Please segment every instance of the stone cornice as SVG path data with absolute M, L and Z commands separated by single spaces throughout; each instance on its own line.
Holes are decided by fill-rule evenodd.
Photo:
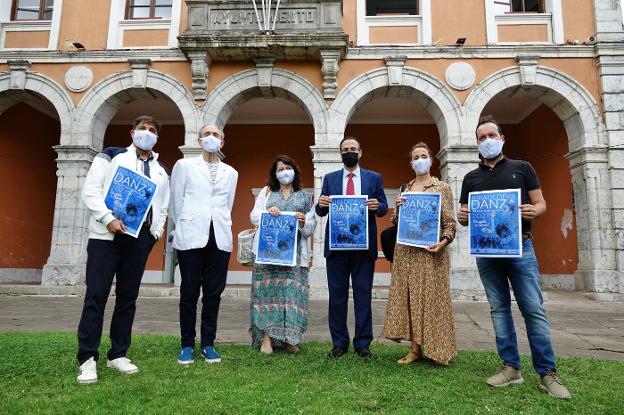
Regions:
M 128 62 L 129 59 L 149 59 L 154 62 L 161 61 L 187 61 L 187 59 L 180 49 L 163 48 L 159 49 L 108 50 L 69 52 L 63 51 L 32 51 L 26 50 L 14 51 L 4 51 L 0 49 L 0 62 L 5 64 L 11 60 L 27 60 L 34 64 L 37 63 L 79 63 L 102 62 Z

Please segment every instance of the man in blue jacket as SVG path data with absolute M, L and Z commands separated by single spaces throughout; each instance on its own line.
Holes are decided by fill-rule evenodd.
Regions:
M 329 294 L 329 302 L 328 321 L 332 339 L 333 347 L 327 356 L 336 358 L 346 354 L 350 340 L 347 323 L 350 276 L 353 290 L 355 317 L 356 322 L 353 343 L 356 352 L 363 358 L 372 358 L 369 348 L 373 338 L 371 303 L 374 267 L 378 255 L 377 244 L 377 230 L 375 216 L 382 217 L 387 213 L 388 207 L 381 175 L 375 172 L 359 168 L 359 163 L 362 153 L 360 142 L 352 137 L 346 137 L 339 143 L 344 168 L 328 174 L 324 177 L 322 189 L 316 209 L 318 216 L 326 216 L 329 212 L 332 195 L 367 195 L 368 219 L 368 250 L 352 250 L 330 251 L 329 246 L 329 222 L 326 227 L 324 253 L 326 259 Z

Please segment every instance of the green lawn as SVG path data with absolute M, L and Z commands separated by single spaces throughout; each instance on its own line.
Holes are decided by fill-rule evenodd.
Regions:
M 192 365 L 185 367 L 177 364 L 178 338 L 170 336 L 135 336 L 129 357 L 141 368 L 137 375 L 124 375 L 106 368 L 104 357 L 98 363 L 98 383 L 91 385 L 78 385 L 75 380 L 77 368 L 75 360 L 76 340 L 74 335 L 63 333 L 28 334 L 22 333 L 0 333 L 0 414 L 71 414 L 139 413 L 192 414 L 314 414 L 365 413 L 445 414 L 624 414 L 624 363 L 582 358 L 562 358 L 558 360 L 559 373 L 573 395 L 572 401 L 557 401 L 538 389 L 539 378 L 531 369 L 529 357 L 523 357 L 525 384 L 502 389 L 489 388 L 483 380 L 499 367 L 495 353 L 461 352 L 448 368 L 437 367 L 427 362 L 399 368 L 394 362 L 408 350 L 406 346 L 376 344 L 371 348 L 375 354 L 373 361 L 364 361 L 353 353 L 337 360 L 326 359 L 328 344 L 304 343 L 298 356 L 279 353 L 265 356 L 245 345 L 217 345 L 223 359 L 222 364 L 210 365 L 199 359 Z

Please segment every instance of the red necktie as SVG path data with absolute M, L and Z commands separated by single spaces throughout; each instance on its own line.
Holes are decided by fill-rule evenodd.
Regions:
M 354 173 L 353 174 L 352 172 L 348 174 L 348 179 L 346 189 L 346 195 L 355 195 L 355 191 L 353 179 Z

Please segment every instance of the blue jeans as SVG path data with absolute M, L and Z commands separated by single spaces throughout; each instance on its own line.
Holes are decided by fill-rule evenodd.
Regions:
M 554 354 L 551 341 L 549 323 L 543 304 L 542 294 L 539 285 L 539 271 L 531 239 L 523 241 L 523 258 L 476 258 L 478 269 L 490 306 L 492 320 L 496 338 L 498 354 L 505 364 L 516 369 L 520 369 L 520 360 L 511 309 L 510 282 L 519 308 L 524 319 L 531 351 L 533 367 L 540 376 L 544 376 L 548 371 L 555 371 Z

